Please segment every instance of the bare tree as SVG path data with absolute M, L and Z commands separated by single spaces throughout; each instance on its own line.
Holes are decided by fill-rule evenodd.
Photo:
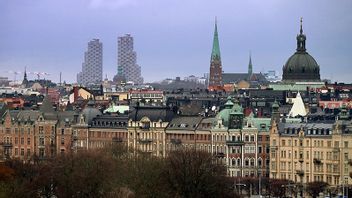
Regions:
M 313 198 L 318 197 L 320 192 L 324 192 L 328 186 L 328 183 L 320 181 L 316 181 L 308 183 L 306 189 L 308 194 L 313 197 Z
M 168 185 L 168 190 L 172 197 L 184 197 L 186 198 L 191 197 L 233 197 L 232 185 L 232 181 L 226 177 L 226 171 L 225 167 L 217 162 L 212 155 L 206 152 L 193 150 L 194 149 L 187 150 L 178 150 L 170 153 L 166 160 L 166 165 L 164 175 L 163 177 Z

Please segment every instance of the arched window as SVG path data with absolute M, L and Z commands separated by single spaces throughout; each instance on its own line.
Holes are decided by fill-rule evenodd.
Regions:
M 251 167 L 255 166 L 254 158 L 251 158 L 250 162 L 250 166 L 253 166 Z
M 262 167 L 262 160 L 263 159 L 259 158 L 257 164 L 258 162 L 258 167 Z
M 236 160 L 232 158 L 232 166 L 236 166 Z
M 249 159 L 247 158 L 245 158 L 245 165 L 246 167 L 249 166 Z

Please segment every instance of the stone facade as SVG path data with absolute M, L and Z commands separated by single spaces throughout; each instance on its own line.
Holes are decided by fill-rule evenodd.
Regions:
M 340 114 L 339 118 L 336 122 L 328 123 L 314 123 L 310 122 L 292 123 L 273 121 L 273 125 L 270 131 L 270 160 L 271 158 L 270 175 L 271 178 L 288 179 L 298 183 L 304 184 L 315 181 L 321 181 L 326 182 L 331 186 L 335 186 L 352 184 L 352 180 L 350 176 L 352 161 L 352 124 L 350 120 L 344 120 L 344 116 Z

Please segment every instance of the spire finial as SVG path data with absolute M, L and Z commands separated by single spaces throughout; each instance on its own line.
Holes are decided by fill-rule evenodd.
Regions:
M 301 17 L 300 20 L 300 34 L 303 34 L 303 26 L 302 28 L 303 24 L 302 26 L 303 22 L 303 17 Z

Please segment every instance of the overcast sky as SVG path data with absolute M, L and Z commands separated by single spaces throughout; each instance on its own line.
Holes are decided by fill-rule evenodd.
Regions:
M 37 71 L 51 73 L 46 78 L 59 81 L 59 71 L 67 82 L 75 82 L 77 74 L 81 68 L 87 44 L 92 38 L 99 38 L 103 44 L 103 73 L 110 79 L 117 73 L 117 37 L 129 33 L 134 37 L 137 62 L 142 68 L 142 74 L 146 82 L 159 80 L 170 77 L 194 75 L 200 76 L 209 71 L 209 64 L 214 28 L 214 20 L 217 15 L 219 37 L 223 68 L 224 72 L 243 72 L 247 70 L 249 51 L 251 51 L 254 71 L 259 73 L 274 69 L 282 75 L 282 67 L 290 56 L 296 51 L 296 36 L 299 32 L 299 18 L 303 17 L 304 32 L 307 36 L 306 46 L 308 51 L 316 60 L 320 66 L 321 76 L 336 81 L 352 82 L 351 74 L 352 46 L 352 1 L 348 0 L 333 1 L 329 0 L 270 0 L 166 0 L 0 0 L 0 76 L 9 76 L 11 80 L 15 77 L 7 71 L 23 71 L 26 65 L 29 71 Z M 30 80 L 36 76 L 29 75 Z M 22 78 L 22 74 L 16 78 Z

